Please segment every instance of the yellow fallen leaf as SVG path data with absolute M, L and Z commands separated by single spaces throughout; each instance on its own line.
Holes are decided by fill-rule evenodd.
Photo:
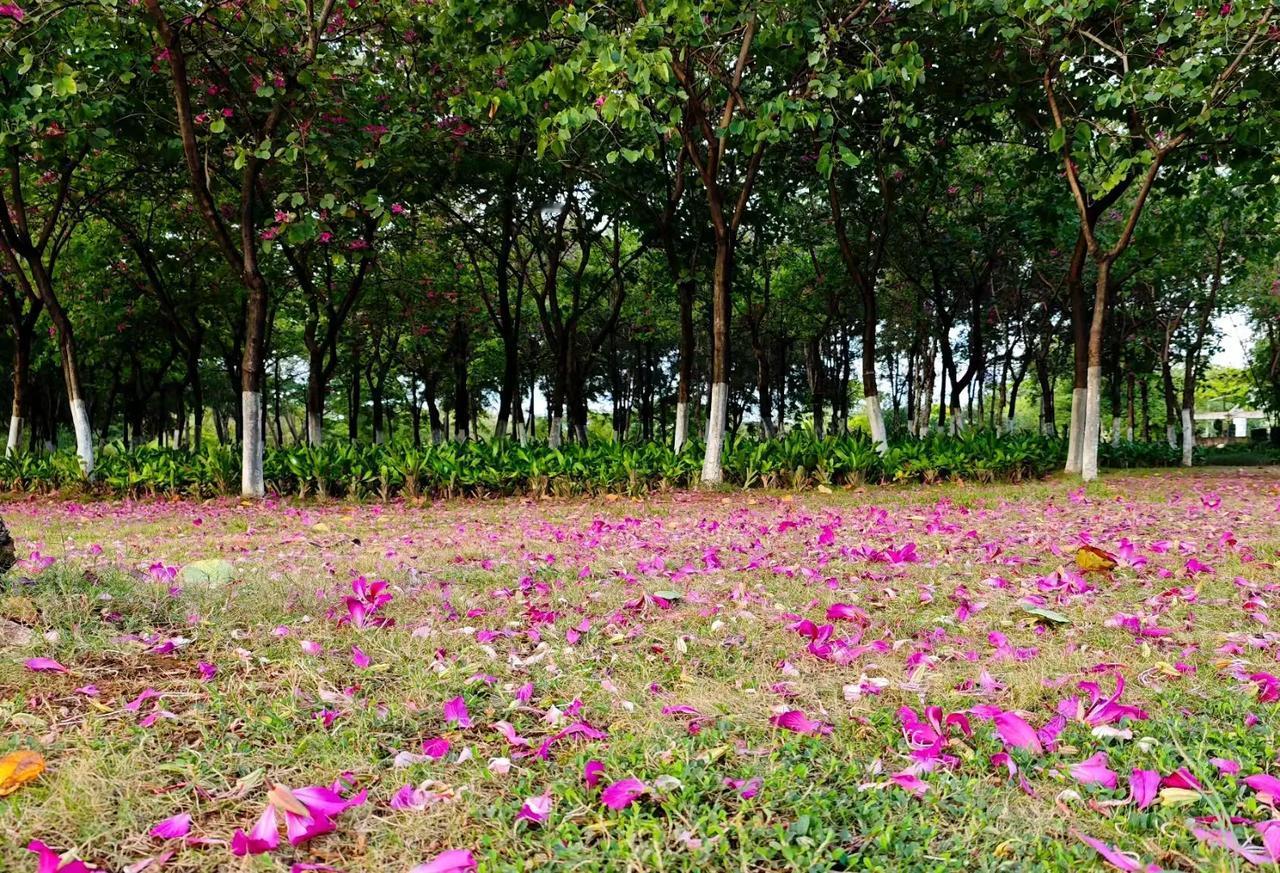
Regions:
M 1116 557 L 1110 553 L 1098 548 L 1084 544 L 1078 548 L 1075 558 L 1077 566 L 1085 573 L 1108 573 L 1117 566 Z
M 19 750 L 0 757 L 0 797 L 9 795 L 23 785 L 36 779 L 45 769 L 45 759 L 40 753 L 32 750 Z
M 1172 787 L 1167 787 L 1160 790 L 1159 795 L 1159 802 L 1163 805 L 1167 805 L 1180 806 L 1192 803 L 1200 799 L 1201 795 L 1199 792 L 1189 789 Z

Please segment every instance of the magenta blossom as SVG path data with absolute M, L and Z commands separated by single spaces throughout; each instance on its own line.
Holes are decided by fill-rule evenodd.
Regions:
M 724 785 L 737 791 L 742 799 L 751 799 L 758 795 L 764 781 L 759 777 L 754 777 L 746 780 L 729 778 L 725 778 L 723 782 Z
M 902 771 L 891 776 L 890 778 L 893 783 L 899 787 L 918 797 L 923 796 L 929 789 L 928 783 L 921 779 L 916 775 L 907 771 Z
M 1112 867 L 1125 873 L 1160 873 L 1160 868 L 1154 864 L 1144 865 L 1133 857 L 1117 850 L 1103 841 L 1086 836 L 1077 834 L 1080 839 L 1100 854 Z
M 616 811 L 621 810 L 632 804 L 635 800 L 649 791 L 649 787 L 639 779 L 631 777 L 613 783 L 605 788 L 601 794 L 601 802 L 607 807 Z
M 833 727 L 818 720 L 809 719 L 802 710 L 789 710 L 771 718 L 770 722 L 776 726 L 792 732 L 813 736 L 825 736 L 832 733 Z
M 33 840 L 27 844 L 27 851 L 38 854 L 37 867 L 37 873 L 91 873 L 91 869 L 78 859 L 62 863 L 60 854 L 55 851 L 39 840 Z
M 997 735 L 1009 747 L 1027 751 L 1037 755 L 1042 754 L 1044 750 L 1043 746 L 1035 731 L 1028 723 L 1015 713 L 1007 711 L 1003 711 L 994 716 L 993 720 Z
M 268 802 L 256 824 L 247 834 L 239 829 L 234 832 L 231 843 L 232 853 L 237 856 L 255 855 L 267 853 L 275 849 L 279 843 L 278 820 L 275 807 Z
M 1160 777 L 1158 772 L 1150 770 L 1134 769 L 1131 774 L 1130 783 L 1132 797 L 1139 810 L 1149 807 L 1154 801 L 1160 784 Z
M 445 702 L 443 706 L 443 716 L 446 722 L 455 724 L 459 727 L 465 729 L 473 727 L 473 722 L 468 712 L 465 700 L 461 695 Z
M 1104 752 L 1099 752 L 1082 762 L 1074 765 L 1070 768 L 1071 776 L 1083 784 L 1099 784 L 1110 789 L 1116 789 L 1118 782 L 1117 774 L 1108 768 L 1108 755 Z
M 159 839 L 174 839 L 186 836 L 190 831 L 192 819 L 191 814 L 183 813 L 171 817 L 160 822 L 153 826 L 149 832 L 150 835 Z
M 599 783 L 605 770 L 603 763 L 597 760 L 589 760 L 584 767 L 584 781 L 587 786 L 594 789 Z
M 444 851 L 428 862 L 417 865 L 411 869 L 408 873 L 472 873 L 477 870 L 477 863 L 473 853 L 469 850 L 452 849 Z
M 548 818 L 553 802 L 550 793 L 527 798 L 515 818 L 516 822 L 523 820 L 535 824 L 544 824 Z
M 392 597 L 387 591 L 388 583 L 383 580 L 368 581 L 364 576 L 354 579 L 351 585 L 353 594 L 343 599 L 347 609 L 347 615 L 339 619 L 339 624 L 349 624 L 355 628 L 388 627 L 394 624 L 393 620 L 379 614 L 385 605 L 391 601 Z
M 260 854 L 276 849 L 279 842 L 276 808 L 284 812 L 287 837 L 290 845 L 296 846 L 315 837 L 332 832 L 336 827 L 333 819 L 349 808 L 363 804 L 367 795 L 367 791 L 361 791 L 346 799 L 339 792 L 350 788 L 341 777 L 330 786 L 309 786 L 293 790 L 280 783 L 275 783 L 267 795 L 268 803 L 254 829 L 247 834 L 237 829 L 232 840 L 232 850 L 235 855 Z
M 1059 713 L 1068 719 L 1080 721 L 1092 727 L 1117 723 L 1127 718 L 1134 721 L 1147 720 L 1148 714 L 1140 708 L 1118 702 L 1126 686 L 1122 675 L 1115 673 L 1115 692 L 1109 696 L 1103 693 L 1097 683 L 1089 681 L 1080 682 L 1078 687 L 1090 695 L 1090 703 L 1087 708 L 1075 697 L 1068 698 L 1060 702 L 1058 706 Z
M 25 667 L 29 670 L 36 672 L 46 672 L 67 673 L 68 669 L 55 660 L 48 658 L 39 657 L 28 659 L 25 663 Z
M 1280 803 L 1280 778 L 1266 774 L 1256 774 L 1247 777 L 1242 781 L 1249 787 L 1255 791 L 1262 802 L 1275 806 Z

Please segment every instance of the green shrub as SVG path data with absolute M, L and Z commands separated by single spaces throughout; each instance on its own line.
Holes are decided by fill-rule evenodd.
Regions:
M 603 441 L 552 448 L 544 444 L 521 445 L 508 441 L 474 442 L 420 446 L 329 443 L 319 447 L 296 446 L 267 449 L 263 471 L 269 489 L 283 495 L 369 499 L 519 495 L 570 496 L 615 493 L 639 494 L 695 486 L 701 473 L 703 446 L 691 440 L 677 454 L 668 445 L 651 442 L 625 444 Z M 882 456 L 863 431 L 819 439 L 809 430 L 799 428 L 771 441 L 740 437 L 727 446 L 723 460 L 726 484 L 742 488 L 805 488 L 904 482 L 1014 482 L 1045 476 L 1063 464 L 1066 442 L 1032 433 L 1000 434 L 976 430 L 957 435 L 932 433 L 921 439 L 896 439 Z M 92 481 L 85 481 L 74 453 L 22 454 L 0 459 L 0 490 L 41 493 L 77 487 L 97 495 L 128 497 L 183 495 L 202 498 L 238 492 L 240 452 L 235 447 L 214 447 L 197 451 L 149 446 L 127 450 L 117 443 L 103 447 Z M 1127 443 L 1100 446 L 1100 465 L 1113 468 L 1173 466 L 1180 462 L 1180 451 L 1161 443 Z M 1249 451 L 1197 450 L 1196 462 L 1239 464 L 1277 459 L 1258 449 Z

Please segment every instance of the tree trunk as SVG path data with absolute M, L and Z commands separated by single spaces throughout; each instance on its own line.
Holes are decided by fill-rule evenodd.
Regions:
M 241 364 L 242 456 L 242 496 L 258 498 L 265 496 L 265 484 L 263 474 L 263 462 L 265 447 L 263 393 L 265 353 L 265 336 L 268 306 L 268 295 L 264 279 L 255 272 L 248 277 L 249 292 L 246 303 L 245 340 Z
M 469 334 L 465 322 L 460 317 L 455 324 L 453 365 L 454 377 L 454 436 L 457 441 L 464 442 L 468 439 L 471 425 L 470 394 L 468 383 L 468 370 Z
M 308 373 L 306 403 L 306 437 L 308 446 L 317 447 L 323 443 L 323 425 L 326 387 L 325 383 L 322 351 L 317 347 L 308 353 Z
M 678 285 L 679 311 L 679 325 L 680 329 L 678 359 L 678 379 L 673 446 L 676 453 L 680 451 L 688 437 L 689 403 L 693 373 L 695 350 L 695 334 L 693 314 L 695 287 L 692 279 L 684 279 Z
M 1098 475 L 1098 456 L 1101 425 L 1101 370 L 1103 337 L 1111 260 L 1105 257 L 1098 260 L 1094 307 L 1089 333 L 1087 369 L 1084 436 L 1081 464 L 1081 474 L 1084 481 L 1094 481 Z
M 820 348 L 821 338 L 816 336 L 810 338 L 805 347 L 805 363 L 807 380 L 810 391 L 813 428 L 815 437 L 820 440 L 824 438 L 825 433 L 824 416 L 824 393 L 823 364 Z
M 728 420 L 729 331 L 731 312 L 731 292 L 733 261 L 733 232 L 726 227 L 718 227 L 716 233 L 716 256 L 713 275 L 712 322 L 712 358 L 710 408 L 707 423 L 705 454 L 701 480 L 704 484 L 717 485 L 723 481 L 722 457 Z
M 1086 311 L 1083 274 L 1088 248 L 1085 235 L 1082 231 L 1078 236 L 1069 267 L 1067 282 L 1070 298 L 1070 309 L 1073 344 L 1073 386 L 1071 411 L 1068 434 L 1068 447 L 1065 472 L 1071 474 L 1081 473 L 1083 466 L 1083 449 L 1086 417 L 1089 357 L 1089 327 L 1086 323 Z
M 19 323 L 15 325 L 15 341 L 13 361 L 11 418 L 6 451 L 6 455 L 11 456 L 18 452 L 25 425 L 29 415 L 27 393 L 30 382 L 30 366 L 34 330 L 32 325 L 29 329 L 19 318 Z

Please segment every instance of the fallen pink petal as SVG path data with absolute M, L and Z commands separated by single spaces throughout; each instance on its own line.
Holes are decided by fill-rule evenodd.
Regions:
M 181 813 L 155 824 L 149 831 L 150 835 L 159 839 L 174 839 L 184 837 L 190 832 L 192 820 L 191 814 Z
M 600 799 L 603 805 L 616 811 L 624 809 L 629 806 L 637 799 L 649 791 L 649 787 L 635 776 L 614 782 L 603 789 Z

